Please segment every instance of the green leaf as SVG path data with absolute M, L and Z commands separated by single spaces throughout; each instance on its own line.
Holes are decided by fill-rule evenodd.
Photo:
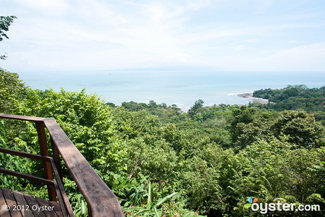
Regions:
M 151 183 L 149 180 L 148 194 L 147 209 L 151 209 L 152 204 L 151 191 Z
M 154 208 L 155 213 L 157 217 L 160 217 L 158 213 L 156 208 Z
M 163 203 L 170 198 L 176 195 L 177 194 L 179 193 L 177 192 L 175 192 L 161 199 L 155 206 L 156 207 L 157 207 Z

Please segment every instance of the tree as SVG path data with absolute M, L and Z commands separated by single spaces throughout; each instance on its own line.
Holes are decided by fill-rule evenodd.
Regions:
M 284 111 L 280 113 L 279 117 L 271 128 L 275 136 L 279 138 L 282 136 L 286 136 L 289 142 L 298 146 L 299 147 L 312 148 L 319 147 L 324 145 L 324 134 L 325 130 L 321 123 L 315 121 L 314 116 L 303 111 Z
M 5 38 L 9 39 L 9 38 L 5 32 L 7 32 L 9 29 L 9 27 L 13 21 L 13 20 L 17 18 L 16 16 L 0 16 L 0 41 L 2 41 L 4 37 Z M 5 58 L 6 60 L 6 55 L 0 55 L 0 59 L 4 60 Z
M 0 69 L 0 103 L 1 101 L 0 108 L 0 112 L 5 113 L 12 113 L 14 112 L 16 108 L 15 101 L 19 101 L 25 98 L 26 98 L 26 89 L 27 89 L 24 84 L 19 78 L 18 74 L 9 72 L 1 68 Z
M 203 107 L 204 101 L 202 99 L 198 99 L 200 100 L 197 100 L 193 106 L 189 109 L 188 113 L 191 118 L 193 118 L 195 114 L 196 114 L 199 109 Z

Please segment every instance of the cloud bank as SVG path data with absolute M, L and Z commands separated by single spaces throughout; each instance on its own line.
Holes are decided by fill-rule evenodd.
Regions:
M 2 67 L 17 71 L 119 70 L 138 68 L 156 68 L 207 67 L 216 71 L 272 71 L 276 72 L 293 71 L 325 71 L 325 15 L 324 11 L 325 5 L 324 1 L 282 1 L 270 0 L 266 1 L 250 0 L 246 1 L 238 0 L 227 1 L 223 0 L 210 1 L 206 0 L 196 1 L 192 0 L 170 1 L 136 1 L 126 0 L 120 1 L 86 0 L 4 0 L 0 9 L 1 15 L 16 15 L 18 18 L 11 27 L 9 34 L 10 40 L 1 42 L 1 51 L 8 53 L 9 59 L 0 63 Z

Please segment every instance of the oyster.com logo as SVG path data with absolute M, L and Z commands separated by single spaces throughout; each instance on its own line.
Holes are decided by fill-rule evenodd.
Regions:
M 249 203 L 245 204 L 244 207 L 245 208 L 249 209 L 252 205 L 253 203 L 257 203 L 258 202 L 258 198 L 254 198 L 254 200 L 252 197 L 248 197 L 247 200 Z
M 282 198 L 278 198 L 274 199 L 274 201 L 270 203 L 256 203 L 260 200 L 257 198 L 248 197 L 247 200 L 250 203 L 246 203 L 244 206 L 245 209 L 249 209 L 254 212 L 258 211 L 262 214 L 265 214 L 269 212 L 280 211 L 287 211 L 296 212 L 303 211 L 307 212 L 312 211 L 318 212 L 321 211 L 320 206 L 319 204 L 304 204 L 281 202 L 281 201 L 285 200 Z

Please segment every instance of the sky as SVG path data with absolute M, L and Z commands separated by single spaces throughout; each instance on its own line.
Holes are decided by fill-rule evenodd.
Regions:
M 96 70 L 172 70 L 205 70 L 225 72 L 325 72 L 325 0 L 176 0 L 152 1 L 136 0 L 121 0 L 117 1 L 103 0 L 1 0 L 0 15 L 14 15 L 18 17 L 10 27 L 9 40 L 0 41 L 0 54 L 7 53 L 8 59 L 0 62 L 0 67 L 17 73 L 36 72 L 73 71 L 78 72 Z

